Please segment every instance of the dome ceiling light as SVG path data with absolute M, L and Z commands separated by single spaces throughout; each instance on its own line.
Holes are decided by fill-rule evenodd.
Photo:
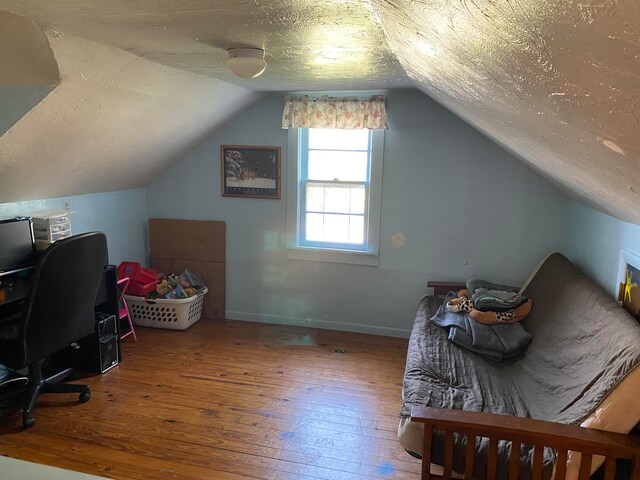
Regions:
M 229 58 L 228 57 L 227 65 L 230 71 L 239 77 L 247 79 L 254 78 L 263 73 L 266 68 L 267 64 L 264 58 L 264 50 L 257 48 L 232 48 L 227 50 Z

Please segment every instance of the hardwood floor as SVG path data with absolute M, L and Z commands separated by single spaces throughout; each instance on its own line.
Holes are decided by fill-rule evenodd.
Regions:
M 332 480 L 376 478 L 419 479 L 420 463 L 401 449 L 396 435 L 407 340 L 379 336 L 242 322 L 220 322 L 204 320 L 183 332 L 139 328 L 137 344 L 129 338 L 123 342 L 124 362 L 106 374 L 86 379 L 92 390 L 91 402 L 79 404 L 71 397 L 43 395 L 35 410 L 36 425 L 30 430 L 22 431 L 16 413 L 0 419 L 0 455 L 22 459 L 117 479 L 319 479 Z

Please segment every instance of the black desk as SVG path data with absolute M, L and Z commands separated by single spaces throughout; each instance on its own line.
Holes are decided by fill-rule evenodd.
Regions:
M 0 324 L 10 321 L 15 321 L 16 315 L 21 313 L 30 290 L 33 271 L 29 275 L 20 274 L 16 274 L 10 277 L 0 277 L 0 279 L 5 286 L 0 287 Z M 95 302 L 94 312 L 106 313 L 118 317 L 117 271 L 115 265 L 107 265 L 104 269 L 100 287 Z M 122 355 L 118 344 L 118 361 L 122 362 Z M 117 330 L 118 340 L 120 336 L 119 326 L 119 322 L 117 322 Z
M 14 275 L 10 277 L 0 277 L 0 309 L 15 302 L 20 302 L 25 300 L 29 292 L 31 281 L 31 276 L 30 274 L 26 276 L 22 276 Z M 1 316 L 0 321 L 2 321 Z
M 31 275 L 26 276 L 22 275 L 14 275 L 10 277 L 0 277 L 1 284 L 0 289 L 0 338 L 6 338 L 11 335 L 14 329 L 14 325 L 21 317 L 29 291 L 31 283 Z

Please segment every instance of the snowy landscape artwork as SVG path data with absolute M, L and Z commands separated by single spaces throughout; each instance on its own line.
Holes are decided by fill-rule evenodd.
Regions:
M 227 196 L 280 199 L 280 189 L 281 147 L 253 146 L 221 145 L 221 161 L 222 195 Z

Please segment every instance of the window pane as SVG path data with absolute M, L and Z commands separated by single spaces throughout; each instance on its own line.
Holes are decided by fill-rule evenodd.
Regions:
M 348 243 L 349 237 L 349 217 L 345 215 L 336 215 L 324 214 L 324 241 L 335 243 Z
M 309 149 L 357 150 L 368 150 L 369 146 L 369 130 L 317 129 L 308 129 L 309 139 Z
M 311 183 L 306 185 L 306 211 L 315 211 L 317 212 L 325 210 L 324 206 L 325 186 L 324 184 L 315 184 Z
M 348 213 L 365 214 L 365 185 L 350 185 L 327 183 L 308 183 L 306 187 L 306 211 L 338 213 Z
M 366 199 L 364 186 L 360 186 L 356 187 L 351 187 L 351 204 L 350 213 L 365 214 L 365 200 Z
M 349 213 L 350 205 L 351 190 L 349 187 L 334 186 L 325 188 L 325 211 L 329 212 L 344 213 Z
M 349 243 L 361 244 L 364 243 L 364 216 L 349 216 L 350 220 Z
M 364 181 L 368 181 L 368 154 L 364 152 L 321 151 L 315 150 L 310 150 L 308 164 L 308 178 L 314 180 Z
M 307 241 L 324 241 L 324 214 L 306 214 L 306 220 L 305 224 L 306 230 L 305 235 Z
M 364 244 L 364 217 L 356 215 L 339 215 L 308 213 L 306 216 L 306 240 L 314 242 L 322 242 L 346 244 Z

